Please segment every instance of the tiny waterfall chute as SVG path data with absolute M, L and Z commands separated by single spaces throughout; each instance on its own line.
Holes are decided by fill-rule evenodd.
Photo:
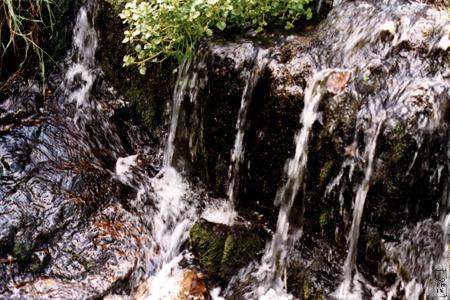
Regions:
M 67 99 L 68 103 L 74 103 L 76 107 L 77 111 L 74 119 L 75 123 L 80 119 L 82 114 L 89 109 L 96 109 L 95 103 L 92 103 L 90 95 L 92 88 L 98 73 L 95 56 L 98 46 L 98 42 L 97 33 L 92 24 L 93 20 L 88 16 L 90 13 L 93 19 L 95 16 L 95 3 L 89 0 L 85 5 L 81 7 L 78 13 L 73 38 L 73 46 L 76 53 L 76 59 L 68 69 L 65 76 L 66 80 L 65 84 L 65 88 L 69 93 Z
M 254 66 L 249 70 L 245 70 L 243 76 L 245 81 L 245 85 L 242 93 L 241 104 L 239 109 L 236 127 L 236 135 L 231 156 L 230 177 L 228 185 L 228 190 L 227 192 L 229 199 L 233 205 L 237 205 L 237 195 L 240 190 L 240 177 L 242 176 L 244 159 L 245 159 L 245 147 L 244 140 L 246 131 L 248 127 L 248 115 L 254 90 L 259 80 L 263 74 L 264 69 L 269 62 L 269 51 L 265 49 L 260 49 L 258 48 L 254 50 L 256 52 L 253 59 Z
M 383 125 L 384 116 L 376 117 L 370 131 L 371 135 L 368 141 L 365 153 L 367 164 L 364 174 L 364 178 L 358 187 L 353 208 L 353 215 L 349 237 L 349 248 L 346 260 L 344 266 L 344 280 L 338 292 L 338 299 L 349 299 L 350 287 L 352 279 L 352 276 L 356 261 L 356 255 L 358 243 L 360 226 L 365 202 L 370 186 L 370 181 L 373 169 L 377 140 Z
M 291 216 L 293 206 L 296 204 L 301 206 L 300 214 L 303 214 L 304 206 L 302 197 L 308 159 L 308 145 L 313 124 L 317 119 L 319 106 L 320 102 L 327 92 L 327 88 L 326 83 L 329 76 L 334 73 L 344 72 L 346 70 L 334 69 L 325 69 L 316 73 L 311 80 L 305 92 L 304 101 L 304 107 L 300 119 L 302 128 L 295 138 L 295 156 L 286 162 L 287 170 L 287 181 L 279 191 L 275 200 L 275 204 L 280 206 L 276 230 L 263 256 L 261 264 L 253 274 L 258 282 L 259 286 L 255 287 L 256 291 L 247 294 L 249 300 L 255 297 L 262 297 L 265 299 L 276 299 L 279 297 L 291 297 L 287 294 L 286 280 L 285 276 L 286 272 L 286 266 L 289 252 L 301 236 L 302 232 L 301 224 L 302 220 L 302 215 L 296 217 L 300 219 L 300 227 L 296 228 L 291 225 L 289 220 Z

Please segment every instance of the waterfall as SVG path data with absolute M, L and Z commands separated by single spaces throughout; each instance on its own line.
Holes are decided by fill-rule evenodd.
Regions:
M 228 188 L 228 196 L 230 201 L 233 205 L 237 205 L 237 194 L 240 189 L 240 177 L 242 176 L 243 166 L 245 155 L 245 146 L 244 141 L 246 130 L 248 123 L 248 114 L 254 90 L 269 60 L 268 56 L 269 52 L 268 50 L 260 49 L 255 49 L 256 53 L 253 61 L 254 65 L 251 70 L 246 70 L 243 76 L 245 81 L 245 86 L 242 95 L 241 102 L 236 125 L 236 135 L 231 157 L 230 178 Z
M 374 122 L 373 126 L 370 129 L 371 134 L 369 138 L 365 153 L 365 158 L 367 161 L 367 165 L 365 169 L 363 181 L 359 184 L 356 195 L 353 207 L 353 217 L 349 237 L 349 247 L 344 266 L 344 280 L 339 288 L 337 297 L 340 299 L 349 299 L 349 297 L 351 286 L 352 274 L 355 266 L 360 227 L 365 202 L 370 186 L 370 181 L 372 174 L 376 148 L 378 136 L 379 136 L 383 123 L 383 118 Z
M 97 34 L 91 22 L 90 18 L 94 18 L 95 10 L 95 5 L 92 1 L 88 1 L 85 5 L 81 7 L 78 13 L 73 38 L 73 49 L 76 53 L 76 59 L 71 65 L 67 71 L 65 77 L 65 88 L 69 93 L 67 97 L 67 102 L 75 104 L 77 110 L 74 119 L 75 124 L 81 117 L 89 117 L 86 113 L 88 109 L 96 109 L 95 105 L 90 100 L 90 94 L 95 80 L 97 76 L 95 54 L 97 50 L 98 44 Z
M 206 66 L 205 57 L 206 53 L 200 49 L 198 53 L 183 60 L 179 68 L 172 99 L 172 109 L 169 130 L 164 157 L 164 164 L 167 166 L 172 166 L 181 172 L 186 171 L 188 161 L 194 158 L 192 151 L 195 140 L 196 134 L 201 135 L 203 125 L 197 114 L 186 115 L 182 107 L 184 105 L 192 105 L 197 108 L 203 103 L 199 103 L 199 92 L 203 90 L 208 79 L 204 71 Z M 189 145 L 182 145 L 185 143 Z
M 312 127 L 317 118 L 319 104 L 321 100 L 327 92 L 325 85 L 327 79 L 331 74 L 343 71 L 338 69 L 326 69 L 316 73 L 310 82 L 305 92 L 304 101 L 304 107 L 300 119 L 302 126 L 300 132 L 296 135 L 295 140 L 296 147 L 294 157 L 288 160 L 287 164 L 287 181 L 278 192 L 275 200 L 275 204 L 280 206 L 277 222 L 276 232 L 273 235 L 271 242 L 267 247 L 261 263 L 254 275 L 261 284 L 257 289 L 257 296 L 266 299 L 276 299 L 290 296 L 283 296 L 287 291 L 285 274 L 288 255 L 295 243 L 301 236 L 302 232 L 302 228 L 292 228 L 289 220 L 295 201 L 304 187 L 305 172 L 308 160 L 308 143 L 310 138 Z M 300 199 L 302 207 L 299 218 L 301 224 L 303 216 L 303 199 Z M 254 295 L 249 295 L 251 300 Z
M 192 298 L 186 286 L 195 281 L 203 297 L 216 299 L 287 300 L 298 298 L 378 299 L 427 299 L 434 267 L 448 268 L 450 215 L 448 96 L 450 92 L 447 66 L 448 18 L 435 1 L 335 1 L 330 16 L 313 29 L 287 36 L 282 34 L 223 36 L 208 42 L 178 67 L 164 149 L 134 122 L 135 115 L 109 83 L 95 56 L 101 40 L 94 29 L 97 6 L 95 0 L 85 0 L 76 17 L 72 49 L 49 80 L 44 101 L 35 86 L 21 87 L 0 100 L 0 249 L 0 298 L 48 298 L 164 300 Z M 222 245 L 206 245 L 208 253 L 218 257 L 220 266 L 205 266 L 203 253 L 187 246 L 190 228 L 199 220 L 226 234 Z M 265 249 L 257 249 L 247 258 L 247 233 L 267 242 Z M 246 203 L 239 203 L 240 191 L 246 191 Z M 330 1 L 317 1 L 317 8 L 329 6 Z M 231 272 L 221 272 L 226 263 L 230 263 Z M 279 212 L 273 216 L 272 199 Z

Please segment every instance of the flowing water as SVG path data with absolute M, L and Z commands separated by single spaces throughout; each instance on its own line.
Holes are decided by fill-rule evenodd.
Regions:
M 251 70 L 247 70 L 242 76 L 244 77 L 245 83 L 240 105 L 236 127 L 237 132 L 231 156 L 230 181 L 228 187 L 228 195 L 230 202 L 237 205 L 237 194 L 240 189 L 240 176 L 242 176 L 244 159 L 245 157 L 245 145 L 244 143 L 245 133 L 248 127 L 248 112 L 256 85 L 261 77 L 264 70 L 269 61 L 268 54 L 269 54 L 268 50 L 260 49 L 255 49 L 256 53 L 254 59 L 254 65 Z
M 341 299 L 349 299 L 350 287 L 354 268 L 356 261 L 357 249 L 362 216 L 366 199 L 370 186 L 370 182 L 373 170 L 373 165 L 375 157 L 375 153 L 378 137 L 382 128 L 385 117 L 385 112 L 383 108 L 375 108 L 376 115 L 372 116 L 371 121 L 373 125 L 367 132 L 368 140 L 367 146 L 364 155 L 367 165 L 364 172 L 364 179 L 359 185 L 357 190 L 353 207 L 353 217 L 350 230 L 349 239 L 349 247 L 346 260 L 344 266 L 344 280 L 339 289 L 337 297 Z
M 305 92 L 304 103 L 305 103 L 300 120 L 302 127 L 301 131 L 295 137 L 296 146 L 295 151 L 295 156 L 287 162 L 287 181 L 277 194 L 275 204 L 280 206 L 276 230 L 268 247 L 262 259 L 262 263 L 255 275 L 257 279 L 262 285 L 258 287 L 257 296 L 266 299 L 275 299 L 287 292 L 286 279 L 286 266 L 289 252 L 300 237 L 302 233 L 301 223 L 303 207 L 300 211 L 300 215 L 295 217 L 300 219 L 300 228 L 292 228 L 289 220 L 291 217 L 292 209 L 300 192 L 303 192 L 305 172 L 308 160 L 308 145 L 312 127 L 317 118 L 319 105 L 321 100 L 326 92 L 325 81 L 331 74 L 342 71 L 335 69 L 326 69 L 315 74 Z M 251 295 L 251 299 L 257 295 Z M 303 198 L 298 200 L 302 202 Z
M 20 85 L 12 95 L 0 102 L 0 196 L 4 204 L 0 209 L 0 298 L 76 299 L 187 299 L 194 281 L 205 298 L 204 283 L 213 299 L 296 299 L 318 289 L 305 280 L 305 275 L 317 280 L 322 297 L 343 299 L 426 299 L 430 294 L 433 268 L 439 265 L 447 268 L 450 196 L 448 179 L 449 161 L 448 101 L 450 94 L 449 72 L 443 65 L 450 27 L 446 12 L 424 2 L 394 0 L 378 1 L 333 1 L 333 11 L 311 32 L 290 36 L 269 36 L 269 44 L 250 35 L 236 40 L 211 42 L 181 64 L 176 80 L 165 147 L 161 152 L 147 135 L 127 121 L 117 121 L 116 111 L 129 109 L 122 98 L 107 82 L 96 60 L 99 41 L 94 27 L 98 8 L 96 2 L 87 0 L 79 10 L 73 32 L 73 45 L 59 72 L 49 77 L 50 97 L 40 104 L 37 83 L 31 80 Z M 249 264 L 226 280 L 210 278 L 187 246 L 190 227 L 200 218 L 239 229 L 243 226 L 265 232 L 266 248 Z M 285 124 L 286 114 L 262 129 L 258 114 L 268 114 L 262 108 L 271 97 L 280 97 L 270 111 L 282 111 L 289 105 L 300 105 L 301 112 L 293 145 L 291 136 L 282 137 L 295 147 L 287 149 L 275 143 L 269 143 L 286 162 L 280 178 L 273 177 L 268 185 L 278 187 L 273 208 L 245 214 L 252 222 L 237 213 L 251 201 L 258 203 L 258 195 L 243 194 L 253 163 L 249 157 L 255 143 L 261 150 L 272 127 Z M 218 127 L 231 123 L 229 143 L 221 154 L 228 174 L 222 194 L 208 192 L 208 186 L 191 177 L 206 150 L 211 117 Z M 377 258 L 377 268 L 374 272 L 369 260 L 362 262 L 358 253 L 366 253 L 361 241 L 378 230 L 383 251 Z M 414 184 L 427 182 L 431 194 L 396 196 L 396 190 L 385 182 L 397 168 L 410 182 L 404 193 L 421 193 Z M 376 205 L 384 197 L 394 204 L 396 223 L 387 230 L 380 224 L 370 223 L 385 212 Z M 328 239 L 327 219 L 319 214 L 321 233 L 306 218 L 325 205 L 320 201 L 327 201 L 327 216 L 332 215 L 334 238 Z M 235 118 L 208 115 L 205 106 L 231 101 L 235 93 L 239 102 L 224 105 Z M 218 73 L 225 81 L 234 80 L 227 97 L 214 99 Z M 292 275 L 297 261 L 306 261 L 299 269 L 309 272 L 299 277 Z M 330 177 L 322 171 L 333 147 Z M 437 204 L 428 212 L 421 211 L 426 201 Z M 33 261 L 32 270 L 22 269 L 22 261 Z M 318 263 L 313 259 L 320 254 L 327 262 Z M 269 160 L 266 169 L 278 167 Z M 278 211 L 278 218 L 271 220 L 269 215 Z M 317 1 L 318 11 L 327 2 Z M 325 147 L 317 147 L 325 138 L 328 142 Z M 216 166 L 204 178 L 221 169 Z M 295 287 L 300 277 L 301 293 Z M 409 201 L 416 201 L 414 205 L 401 205 Z M 311 200 L 316 189 L 320 196 Z M 412 154 L 403 157 L 406 148 Z M 395 144 L 398 139 L 409 143 Z

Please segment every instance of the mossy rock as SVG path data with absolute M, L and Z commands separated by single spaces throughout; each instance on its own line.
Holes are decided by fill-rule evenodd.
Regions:
M 29 265 L 28 267 L 31 273 L 36 274 L 40 273 L 47 265 L 49 262 L 51 257 L 50 256 L 47 251 L 46 253 L 42 253 L 44 254 L 40 256 L 36 254 L 33 254 L 30 259 Z
M 13 255 L 17 260 L 20 264 L 28 263 L 32 256 L 33 247 L 33 243 L 29 240 L 21 238 L 17 238 L 14 242 L 13 251 Z
M 214 276 L 219 275 L 219 267 L 221 263 L 224 248 L 227 237 L 228 231 L 226 226 L 208 222 L 204 220 L 201 220 L 194 224 L 190 231 L 190 244 L 193 251 L 199 259 L 199 264 Z
M 106 79 L 119 93 L 124 96 L 125 101 L 129 102 L 131 110 L 129 116 L 135 124 L 138 124 L 150 134 L 153 138 L 158 139 L 162 133 L 165 124 L 166 112 L 166 104 L 171 102 L 174 81 L 175 77 L 173 71 L 176 66 L 175 62 L 169 59 L 160 64 L 151 64 L 147 66 L 147 76 L 141 76 L 136 68 L 123 68 L 123 58 L 129 49 L 127 45 L 122 43 L 123 33 L 126 28 L 109 2 L 103 0 L 99 5 L 99 10 L 95 25 L 99 35 L 99 49 L 97 53 L 97 58 Z
M 227 280 L 240 269 L 255 259 L 258 253 L 263 247 L 263 241 L 258 234 L 240 226 L 233 227 L 212 223 L 202 219 L 195 223 L 190 231 L 190 243 L 192 251 L 197 257 L 201 266 L 213 277 L 220 279 Z
M 232 276 L 236 271 L 244 267 L 251 261 L 256 258 L 257 253 L 263 248 L 263 241 L 256 233 L 252 232 L 231 232 L 228 236 L 225 242 L 221 264 L 220 269 L 220 276 L 223 278 L 228 278 Z

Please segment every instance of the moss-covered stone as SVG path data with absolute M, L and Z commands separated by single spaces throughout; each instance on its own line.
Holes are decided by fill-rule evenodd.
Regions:
M 114 86 L 114 88 L 124 96 L 126 101 L 131 104 L 131 119 L 138 123 L 155 138 L 160 137 L 161 132 L 165 124 L 164 120 L 166 108 L 166 104 L 170 102 L 172 95 L 174 79 L 173 71 L 176 66 L 173 61 L 168 60 L 161 64 L 149 64 L 147 67 L 147 75 L 143 76 L 138 73 L 137 68 L 123 68 L 123 57 L 126 53 L 128 47 L 122 43 L 123 32 L 125 28 L 117 14 L 108 2 L 102 1 L 100 5 L 96 26 L 99 33 L 99 38 L 100 48 L 97 54 L 99 62 L 107 80 Z
M 245 266 L 251 261 L 256 258 L 257 253 L 263 248 L 263 242 L 261 238 L 255 233 L 251 232 L 231 232 L 228 236 L 225 242 L 221 263 L 220 270 L 220 276 L 223 278 L 228 278 L 232 276 L 238 270 Z
M 255 259 L 258 253 L 263 247 L 263 240 L 257 233 L 240 226 L 231 227 L 219 224 L 212 223 L 205 220 L 200 220 L 194 224 L 190 231 L 190 243 L 192 251 L 197 257 L 201 266 L 213 277 L 220 279 L 227 280 L 240 269 Z
M 219 274 L 220 265 L 222 260 L 223 252 L 227 235 L 227 230 L 226 226 L 211 223 L 201 220 L 193 225 L 190 231 L 189 238 L 190 236 L 190 243 L 192 250 L 198 257 L 200 265 L 210 273 L 215 276 Z
M 41 253 L 42 255 L 33 254 L 30 260 L 29 265 L 29 269 L 31 273 L 35 274 L 41 272 L 47 265 L 51 258 L 47 251 L 46 253 Z
M 292 294 L 300 299 L 305 300 L 320 300 L 325 299 L 324 295 L 322 290 L 316 286 L 318 284 L 313 282 L 314 279 L 309 269 L 294 267 L 289 270 L 289 281 L 288 285 Z
M 28 262 L 31 258 L 32 257 L 33 245 L 32 241 L 22 238 L 17 238 L 14 242 L 13 251 L 13 255 L 20 264 L 23 264 Z

